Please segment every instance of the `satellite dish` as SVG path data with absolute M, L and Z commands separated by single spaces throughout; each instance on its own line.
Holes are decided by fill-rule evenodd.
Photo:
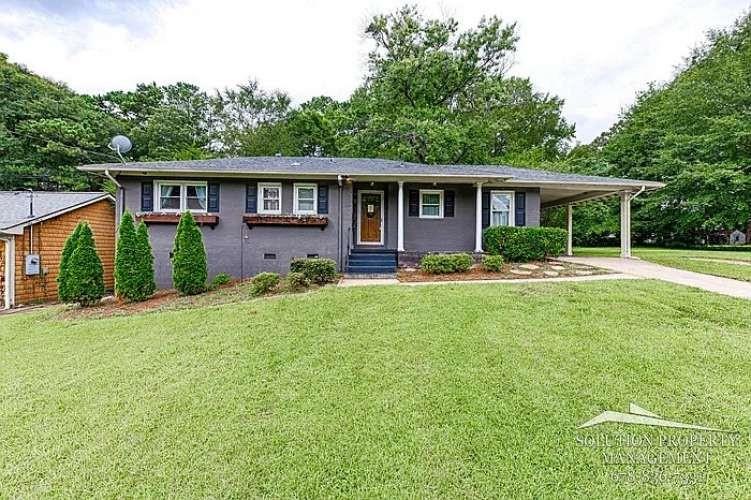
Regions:
M 129 138 L 123 135 L 116 135 L 110 140 L 109 148 L 121 154 L 129 152 L 132 148 L 132 144 Z

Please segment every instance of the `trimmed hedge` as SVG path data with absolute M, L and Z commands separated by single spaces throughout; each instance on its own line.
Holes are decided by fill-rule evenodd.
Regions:
M 156 289 L 154 278 L 153 257 L 149 240 L 148 229 L 142 221 L 136 229 L 133 217 L 129 212 L 125 212 L 122 217 L 118 232 L 118 235 L 114 274 L 115 278 L 115 292 L 119 297 L 132 301 L 142 301 L 152 296 Z
M 504 263 L 502 255 L 486 255 L 483 259 L 483 266 L 487 271 L 497 272 L 501 271 Z
M 294 272 L 294 271 L 287 274 L 286 278 L 289 289 L 293 290 L 297 290 L 307 288 L 310 284 L 310 280 L 306 277 L 304 273 L 300 272 Z
M 174 288 L 184 295 L 194 295 L 206 291 L 207 269 L 206 251 L 203 243 L 201 231 L 190 212 L 184 212 L 180 218 L 175 237 L 172 258 L 172 275 Z
M 425 272 L 433 274 L 443 274 L 465 272 L 469 270 L 473 263 L 473 259 L 471 255 L 466 253 L 455 253 L 451 254 L 428 254 L 423 256 L 420 261 L 420 266 Z
M 222 272 L 215 275 L 210 284 L 209 289 L 213 290 L 221 286 L 228 284 L 231 280 L 231 276 L 227 273 Z
M 334 260 L 326 258 L 298 258 L 292 260 L 290 264 L 290 271 L 303 274 L 310 282 L 321 284 L 331 282 L 336 279 L 336 264 Z
M 262 272 L 254 277 L 252 280 L 251 293 L 254 295 L 263 295 L 268 293 L 274 289 L 280 282 L 280 278 L 277 273 L 269 272 Z
M 495 226 L 485 229 L 483 235 L 484 247 L 487 252 L 493 255 L 502 255 L 505 260 L 512 262 L 524 262 L 560 256 L 565 252 L 567 239 L 567 232 L 561 228 L 541 227 L 524 227 Z

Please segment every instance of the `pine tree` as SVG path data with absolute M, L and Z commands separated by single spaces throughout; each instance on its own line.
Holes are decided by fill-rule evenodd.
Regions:
M 122 216 L 118 230 L 118 235 L 116 253 L 114 265 L 115 289 L 115 293 L 120 297 L 129 300 L 137 300 L 139 284 L 137 270 L 139 257 L 137 253 L 137 249 L 136 232 L 133 217 L 129 212 L 125 212 Z
M 137 263 L 137 272 L 139 279 L 139 295 L 141 301 L 153 295 L 156 289 L 154 274 L 153 255 L 150 243 L 148 229 L 145 223 L 141 222 L 137 225 L 136 234 L 136 249 L 138 258 Z
M 174 243 L 172 262 L 172 274 L 174 287 L 181 293 L 187 295 L 194 295 L 206 290 L 207 270 L 206 253 L 202 238 L 202 234 L 190 212 L 183 212 L 178 225 Z
M 70 302 L 70 296 L 68 282 L 69 266 L 70 258 L 77 245 L 84 222 L 79 222 L 73 231 L 66 240 L 61 255 L 57 278 L 56 278 L 58 289 L 58 297 L 61 302 Z
M 84 306 L 92 305 L 98 302 L 104 294 L 104 284 L 102 263 L 97 253 L 92 232 L 88 224 L 84 223 L 79 234 L 77 245 L 69 260 L 68 274 L 66 278 L 70 302 L 77 302 Z

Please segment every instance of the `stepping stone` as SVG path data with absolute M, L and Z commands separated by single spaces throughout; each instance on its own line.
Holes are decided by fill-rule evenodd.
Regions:
M 513 270 L 510 270 L 510 273 L 517 275 L 528 276 L 532 274 L 532 272 L 531 271 L 515 269 L 511 269 Z
M 575 270 L 575 274 L 580 276 L 584 276 L 591 275 L 594 273 L 592 271 L 584 270 Z
M 555 271 L 547 271 L 547 270 L 542 273 L 546 276 L 551 277 L 555 277 L 559 276 L 559 273 Z
M 565 269 L 565 267 L 560 265 L 553 265 L 549 266 L 550 269 L 556 271 L 564 271 Z
M 532 264 L 523 264 L 519 265 L 519 268 L 529 270 L 536 270 L 540 268 L 538 265 Z

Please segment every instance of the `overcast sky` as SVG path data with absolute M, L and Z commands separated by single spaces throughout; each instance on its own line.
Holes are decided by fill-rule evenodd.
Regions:
M 232 86 L 256 77 L 264 88 L 286 90 L 298 103 L 318 94 L 345 100 L 362 79 L 369 45 L 362 32 L 372 14 L 394 11 L 404 0 L 268 0 L 253 2 L 222 0 L 129 1 L 125 2 L 70 0 L 0 0 L 0 50 L 37 73 L 64 82 L 77 91 L 92 93 L 131 88 L 140 82 L 170 83 L 179 80 L 193 82 L 208 90 Z M 749 7 L 745 0 L 637 0 L 619 1 L 444 0 L 416 2 L 427 16 L 455 16 L 465 28 L 476 24 L 483 15 L 497 15 L 509 22 L 517 21 L 520 38 L 512 73 L 531 77 L 538 90 L 557 94 L 566 100 L 565 116 L 577 125 L 577 140 L 588 142 L 615 122 L 620 110 L 632 102 L 636 93 L 649 82 L 668 79 L 693 46 L 700 42 L 707 29 L 728 26 Z

